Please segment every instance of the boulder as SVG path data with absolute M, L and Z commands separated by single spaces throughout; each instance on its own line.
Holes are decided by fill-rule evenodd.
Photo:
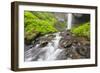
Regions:
M 61 47 L 66 48 L 68 48 L 72 46 L 72 40 L 65 40 L 63 37 L 60 41 L 60 43 L 59 43 Z
M 49 43 L 47 41 L 43 41 L 40 43 L 40 47 L 44 47 Z
M 78 46 L 76 49 L 77 53 L 80 54 L 80 55 L 86 57 L 84 58 L 88 58 L 90 53 L 90 47 L 89 46 L 81 45 L 82 46 Z

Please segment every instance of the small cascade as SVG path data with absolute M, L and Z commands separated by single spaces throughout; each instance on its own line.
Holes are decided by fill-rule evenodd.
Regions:
M 46 52 L 46 60 L 55 60 L 59 54 L 60 54 L 61 50 L 62 49 L 58 48 L 60 39 L 61 39 L 61 36 L 59 36 L 60 33 L 59 32 L 54 34 L 57 36 L 52 40 L 53 41 L 49 43 L 50 45 L 46 48 L 48 48 Z
M 56 60 L 58 56 L 63 50 L 64 49 L 61 49 L 57 46 L 59 46 L 59 42 L 61 38 L 60 33 L 59 31 L 58 33 L 54 33 L 55 36 L 52 41 L 49 42 L 47 46 L 41 48 L 41 47 L 38 46 L 41 44 L 38 44 L 34 47 L 33 47 L 27 51 L 25 53 L 25 61 L 45 61 Z

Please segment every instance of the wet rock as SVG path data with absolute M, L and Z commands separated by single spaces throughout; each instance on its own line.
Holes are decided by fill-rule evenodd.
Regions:
M 57 35 L 49 34 L 48 35 L 42 36 L 36 39 L 36 42 L 37 40 L 39 44 L 40 43 L 43 41 L 48 41 L 49 42 Z
M 73 37 L 72 36 L 71 32 L 68 30 L 65 31 L 60 33 L 60 34 L 64 39 L 65 40 L 72 40 Z
M 45 47 L 48 43 L 49 42 L 56 36 L 52 34 L 50 34 L 43 36 L 39 37 L 32 41 L 32 45 L 35 46 L 37 45 L 35 44 L 40 44 L 40 47 Z
M 44 47 L 47 46 L 48 42 L 46 41 L 42 41 L 40 45 L 40 47 Z
M 70 54 L 70 58 L 73 59 L 80 59 L 82 57 L 75 51 L 74 51 Z
M 89 46 L 84 46 L 80 45 L 82 46 L 77 47 L 76 51 L 78 51 L 76 52 L 82 56 L 87 57 L 85 58 L 89 58 L 90 50 Z
M 67 48 L 66 51 L 66 55 L 68 58 L 69 59 L 80 59 L 81 57 L 81 55 L 77 53 L 76 48 L 77 47 L 69 47 L 71 48 Z
M 75 45 L 79 43 L 78 42 L 75 38 L 73 41 L 73 45 L 74 43 Z
M 70 40 L 68 41 L 67 41 L 63 43 L 65 49 L 66 48 L 71 47 L 72 43 L 72 41 Z
M 67 48 L 72 46 L 72 40 L 67 40 L 61 39 L 60 42 L 60 46 L 64 48 Z
M 83 37 L 75 37 L 77 41 L 81 43 L 83 45 L 90 44 L 90 42 L 87 38 Z
M 86 38 L 82 37 L 73 36 L 72 33 L 71 34 L 69 30 L 67 31 L 68 30 L 61 32 L 60 35 L 56 35 L 56 33 L 52 34 L 48 34 L 44 36 L 41 36 L 32 41 L 33 48 L 31 48 L 31 46 L 27 47 L 32 49 L 30 57 L 31 56 L 32 56 L 32 60 L 35 61 L 45 60 L 48 59 L 44 56 L 46 56 L 45 52 L 46 54 L 48 49 L 49 50 L 48 53 L 51 52 L 49 51 L 53 49 L 51 48 L 59 49 L 63 51 L 61 52 L 56 56 L 53 57 L 56 57 L 55 60 L 59 60 L 70 59 L 79 59 L 90 58 L 90 40 L 89 42 Z M 56 39 L 55 40 L 56 36 L 61 36 L 60 40 Z M 54 42 L 54 41 L 58 41 L 59 42 Z M 50 53 L 53 54 L 54 54 L 54 52 Z M 58 43 L 58 45 L 55 44 Z M 47 47 L 46 48 L 46 49 L 43 48 Z M 49 54 L 48 58 L 50 56 Z M 50 44 L 47 43 L 52 43 Z M 56 48 L 54 47 L 57 46 Z M 49 45 L 51 46 L 48 46 Z M 30 55 L 30 52 L 29 53 Z
M 55 35 L 51 34 L 47 36 L 47 40 L 50 41 L 55 37 L 57 36 Z

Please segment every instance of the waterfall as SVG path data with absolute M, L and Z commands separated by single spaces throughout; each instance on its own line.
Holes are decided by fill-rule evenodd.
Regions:
M 72 25 L 72 13 L 68 13 L 68 15 L 67 20 L 68 18 L 67 25 L 67 29 L 71 29 Z
M 52 34 L 56 36 L 50 41 L 49 40 L 47 45 L 43 47 L 38 47 L 42 44 L 38 44 L 28 50 L 26 50 L 24 54 L 25 56 L 24 55 L 25 61 L 45 61 L 56 60 L 57 59 L 58 61 L 59 57 L 57 56 L 60 56 L 62 51 L 64 51 L 64 49 L 60 48 L 59 47 L 60 43 L 59 45 L 60 38 L 61 40 L 60 32 L 59 32 Z M 68 19 L 68 20 L 67 23 L 68 21 L 67 29 L 71 29 L 72 25 L 72 13 L 68 13 L 67 17 Z M 46 37 L 49 35 L 45 35 Z

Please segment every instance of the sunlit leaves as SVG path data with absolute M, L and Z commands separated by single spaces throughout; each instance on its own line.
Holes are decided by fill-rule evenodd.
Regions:
M 53 14 L 54 13 L 41 12 L 37 12 L 25 11 L 24 14 L 24 24 L 25 30 L 24 28 L 25 32 L 25 37 L 26 39 L 30 39 L 34 38 L 37 34 L 38 33 L 40 33 L 42 35 L 49 33 L 57 32 L 57 30 L 54 26 L 54 25 L 57 21 Z
M 71 32 L 77 36 L 89 37 L 88 38 L 90 37 L 90 22 L 86 22 L 88 23 L 81 24 L 80 26 L 75 27 L 71 29 Z

